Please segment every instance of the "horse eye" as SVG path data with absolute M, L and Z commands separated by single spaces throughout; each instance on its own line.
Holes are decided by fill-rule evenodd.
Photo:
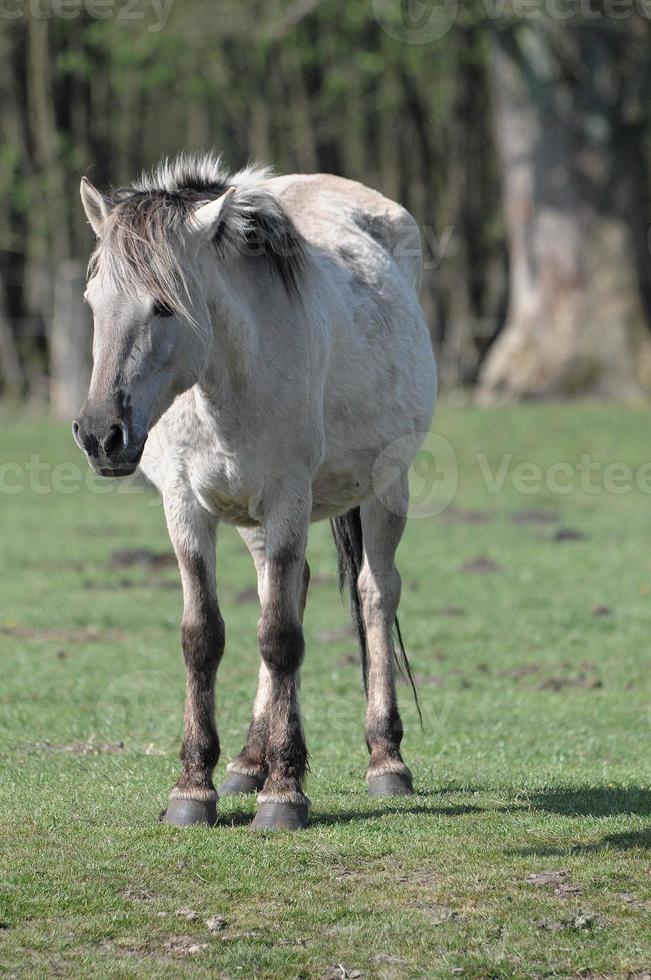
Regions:
M 174 311 L 169 307 L 165 304 L 161 302 L 155 302 L 153 312 L 155 316 L 162 317 L 168 317 L 172 316 Z

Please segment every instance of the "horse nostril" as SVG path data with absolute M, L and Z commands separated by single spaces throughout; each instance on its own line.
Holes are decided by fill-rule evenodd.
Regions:
M 109 456 L 124 448 L 126 443 L 124 431 L 120 425 L 114 424 L 101 442 L 102 447 L 105 453 Z
M 98 455 L 99 445 L 97 438 L 83 427 L 83 415 L 81 424 L 78 420 L 74 420 L 72 424 L 72 431 L 73 437 L 78 446 L 90 457 L 95 457 Z

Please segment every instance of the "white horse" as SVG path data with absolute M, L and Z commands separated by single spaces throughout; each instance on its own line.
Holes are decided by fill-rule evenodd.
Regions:
M 259 791 L 254 828 L 305 827 L 309 803 L 302 789 L 307 756 L 297 701 L 298 672 L 304 655 L 302 620 L 309 578 L 305 547 L 310 521 L 332 518 L 342 577 L 348 576 L 368 696 L 365 736 L 370 754 L 368 791 L 380 795 L 412 792 L 411 775 L 400 754 L 402 729 L 395 696 L 393 627 L 401 588 L 393 558 L 406 522 L 407 469 L 430 425 L 436 392 L 436 372 L 428 329 L 418 299 L 422 267 L 419 230 L 413 218 L 401 207 L 358 183 L 328 175 L 274 176 L 267 170 L 250 168 L 231 176 L 210 155 L 163 162 L 153 173 L 106 197 L 83 178 L 80 197 L 98 241 L 90 260 L 86 298 L 94 314 L 94 364 L 88 398 L 72 430 L 93 467 L 104 476 L 130 475 L 138 466 L 162 493 L 169 532 L 179 563 L 184 595 L 182 640 L 187 679 L 181 775 L 170 795 L 165 821 L 179 825 L 215 822 L 217 795 L 211 777 L 220 752 L 214 717 L 214 677 L 224 649 L 224 627 L 216 597 L 215 534 L 220 519 L 236 524 L 256 564 L 261 610 L 258 635 L 262 664 L 247 744 L 230 766 L 220 793 Z M 384 449 L 401 438 L 399 468 L 373 466 Z

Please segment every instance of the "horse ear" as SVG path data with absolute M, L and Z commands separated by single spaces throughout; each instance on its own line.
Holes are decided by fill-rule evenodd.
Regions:
M 203 239 L 212 240 L 225 216 L 236 188 L 230 186 L 220 197 L 201 206 L 193 213 L 191 222 L 193 227 Z
M 106 199 L 93 185 L 84 175 L 81 180 L 80 189 L 80 193 L 82 202 L 86 216 L 97 237 L 100 237 L 109 209 L 108 203 Z

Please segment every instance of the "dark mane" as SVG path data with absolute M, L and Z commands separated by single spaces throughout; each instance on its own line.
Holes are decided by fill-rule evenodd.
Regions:
M 212 156 L 182 156 L 170 161 L 164 161 L 150 174 L 142 175 L 130 185 L 113 190 L 107 197 L 109 208 L 106 231 L 98 242 L 89 262 L 89 277 L 102 269 L 121 289 L 141 285 L 159 300 L 192 320 L 187 304 L 187 274 L 179 260 L 189 219 L 200 205 L 221 196 L 230 188 L 236 188 L 224 218 L 213 239 L 217 255 L 223 260 L 234 253 L 264 260 L 274 280 L 279 280 L 290 298 L 298 298 L 305 267 L 305 242 L 279 199 L 266 185 L 272 175 L 269 170 L 250 167 L 233 175 L 223 170 L 219 159 Z

